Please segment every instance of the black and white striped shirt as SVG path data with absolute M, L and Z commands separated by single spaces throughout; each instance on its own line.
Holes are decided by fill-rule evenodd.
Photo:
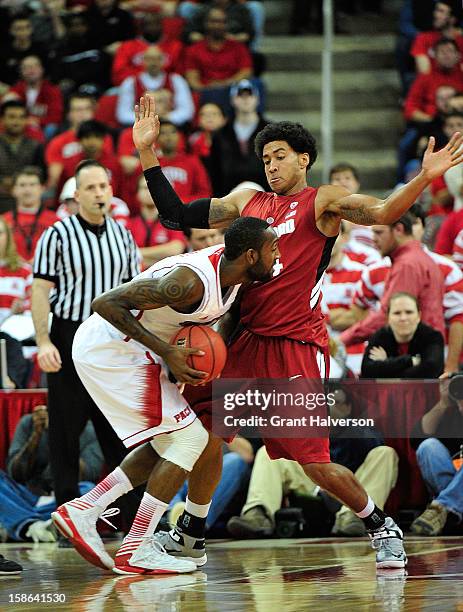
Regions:
M 113 219 L 106 216 L 104 226 L 92 226 L 77 214 L 51 225 L 42 235 L 36 247 L 33 270 L 34 278 L 40 278 L 54 282 L 55 286 L 50 295 L 50 304 L 52 313 L 59 318 L 80 322 L 92 315 L 91 301 L 100 294 L 129 280 L 139 273 L 139 253 L 130 231 Z

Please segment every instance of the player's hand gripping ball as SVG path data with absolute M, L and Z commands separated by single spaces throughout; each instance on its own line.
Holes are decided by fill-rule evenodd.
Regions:
M 191 368 L 208 373 L 208 377 L 203 379 L 203 384 L 219 377 L 224 367 L 227 356 L 227 348 L 221 336 L 209 326 L 203 325 L 190 325 L 181 328 L 171 340 L 171 344 L 183 348 L 191 348 L 198 349 L 204 352 L 204 355 L 192 355 L 188 358 L 187 363 Z

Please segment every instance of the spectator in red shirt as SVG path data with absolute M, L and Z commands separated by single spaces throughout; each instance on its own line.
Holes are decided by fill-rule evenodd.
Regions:
M 462 172 L 460 166 L 456 166 L 455 172 L 447 173 L 433 180 L 429 187 L 432 198 L 431 205 L 429 206 L 428 215 L 438 215 L 449 214 L 452 210 L 458 210 L 463 207 L 459 190 L 456 193 L 450 186 L 454 186 L 455 178 L 461 182 L 461 176 Z M 437 148 L 441 148 L 455 132 L 463 132 L 463 114 L 451 111 L 444 115 L 441 125 L 428 134 L 434 136 Z M 428 138 L 424 135 L 418 143 L 417 150 L 417 163 L 422 157 L 427 145 Z
M 413 155 L 419 136 L 426 131 L 435 119 L 438 113 L 437 100 L 437 93 L 439 88 L 446 85 L 452 87 L 457 91 L 463 91 L 463 72 L 460 66 L 460 54 L 454 39 L 441 39 L 435 44 L 436 69 L 428 74 L 421 74 L 416 78 L 407 95 L 404 106 L 404 117 L 408 122 L 407 129 L 399 144 L 399 169 L 398 182 L 403 181 L 405 164 Z
M 443 0 L 435 3 L 433 15 L 433 30 L 419 33 L 414 40 L 411 50 L 411 55 L 414 57 L 417 74 L 426 74 L 431 72 L 435 67 L 435 62 L 434 47 L 438 40 L 442 38 L 449 38 L 454 39 L 459 49 L 461 54 L 463 54 L 463 38 L 461 29 L 457 27 L 457 18 L 454 13 L 454 2 Z
M 138 181 L 138 186 L 137 195 L 140 205 L 140 214 L 129 219 L 127 227 L 131 231 L 135 241 L 140 250 L 143 260 L 143 266 L 146 268 L 166 257 L 177 255 L 183 253 L 185 249 L 185 239 L 182 232 L 168 229 L 163 226 L 160 221 L 158 211 L 151 197 L 145 178 L 141 175 Z
M 4 215 L 4 219 L 12 229 L 18 253 L 22 259 L 28 262 L 32 262 L 37 242 L 44 230 L 59 220 L 54 212 L 43 208 L 41 198 L 44 190 L 39 169 L 26 167 L 14 175 L 12 193 L 16 202 L 15 208 Z
M 20 64 L 20 72 L 22 79 L 13 86 L 9 91 L 16 94 L 26 105 L 30 117 L 42 128 L 46 138 L 48 140 L 55 134 L 62 120 L 63 110 L 63 104 L 62 95 L 60 89 L 44 78 L 44 69 L 41 59 L 37 56 L 30 55 L 24 58 Z
M 164 60 L 162 68 L 166 72 L 173 72 L 182 73 L 183 45 L 179 40 L 164 38 L 162 30 L 162 18 L 160 14 L 153 12 L 144 15 L 141 25 L 141 36 L 132 40 L 125 41 L 119 46 L 115 55 L 112 70 L 112 81 L 114 85 L 120 85 L 124 79 L 130 76 L 135 76 L 143 71 L 143 55 L 148 46 L 155 44 L 160 47 L 164 55 Z
M 222 103 L 225 108 L 224 99 L 228 105 L 228 88 L 234 83 L 252 76 L 252 58 L 246 46 L 242 43 L 226 39 L 226 14 L 221 8 L 210 8 L 205 19 L 205 39 L 194 44 L 187 49 L 185 60 L 185 74 L 190 86 L 193 90 L 201 93 L 201 102 L 212 101 Z
M 392 264 L 390 272 L 385 282 L 385 288 L 379 310 L 368 314 L 366 318 L 352 326 L 341 334 L 340 339 L 346 346 L 366 340 L 377 330 L 386 324 L 387 309 L 391 296 L 395 293 L 405 291 L 416 297 L 420 307 L 423 322 L 444 334 L 443 298 L 444 292 L 443 278 L 438 266 L 423 250 L 420 242 L 413 237 L 413 224 L 416 217 L 410 213 L 406 213 L 395 223 L 389 226 L 373 226 L 375 243 L 382 256 L 390 256 Z
M 201 106 L 198 112 L 198 130 L 192 133 L 188 139 L 188 143 L 189 151 L 194 154 L 203 159 L 209 157 L 213 134 L 218 130 L 224 126 L 226 122 L 226 118 L 222 108 L 218 105 L 214 103 L 206 103 Z
M 444 220 L 437 234 L 434 250 L 437 253 L 451 257 L 453 252 L 454 244 L 457 236 L 463 228 L 463 209 L 456 212 L 450 213 Z
M 436 104 L 436 90 L 442 85 L 448 85 L 453 87 L 458 91 L 463 91 L 463 72 L 460 66 L 460 52 L 454 40 L 450 39 L 440 39 L 434 47 L 436 63 L 436 67 L 431 73 L 418 75 L 409 92 L 405 101 L 404 110 L 405 119 L 416 122 L 428 122 L 432 120 L 437 111 Z
M 95 113 L 96 101 L 94 97 L 90 95 L 82 93 L 74 93 L 69 97 L 68 104 L 67 119 L 69 124 L 69 128 L 50 140 L 45 151 L 45 157 L 48 168 L 48 189 L 54 191 L 59 181 L 65 160 L 81 152 L 82 148 L 77 139 L 77 130 L 83 122 L 93 119 Z M 107 156 L 114 153 L 113 142 L 111 136 L 107 134 L 104 140 L 104 151 Z
M 176 126 L 172 123 L 164 120 L 161 124 L 157 143 L 161 150 L 162 154 L 159 159 L 164 174 L 169 181 L 181 200 L 185 203 L 198 198 L 206 198 L 211 196 L 211 185 L 206 171 L 200 160 L 196 156 L 184 153 L 178 152 L 179 138 L 179 132 Z
M 115 154 L 106 152 L 104 148 L 104 141 L 107 134 L 107 129 L 105 125 L 95 120 L 90 120 L 82 123 L 77 130 L 77 137 L 81 150 L 63 161 L 63 167 L 57 191 L 60 192 L 62 187 L 67 179 L 74 175 L 76 166 L 84 159 L 92 159 L 97 161 L 103 165 L 108 171 L 110 178 L 111 185 L 115 194 L 119 194 L 121 188 L 122 176 L 122 170 L 119 162 Z

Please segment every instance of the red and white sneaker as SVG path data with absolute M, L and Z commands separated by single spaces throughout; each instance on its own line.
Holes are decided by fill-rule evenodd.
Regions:
M 168 554 L 163 547 L 151 536 L 142 539 L 141 543 L 138 541 L 127 541 L 122 544 L 115 557 L 114 572 L 120 574 L 142 574 L 146 575 L 165 574 L 176 574 L 187 573 L 195 571 L 198 568 L 194 562 L 176 558 Z
M 54 524 L 61 534 L 70 540 L 79 554 L 92 564 L 103 569 L 107 569 L 111 570 L 114 566 L 114 561 L 106 551 L 103 543 L 96 529 L 96 522 L 100 518 L 109 524 L 114 527 L 105 517 L 114 515 L 119 513 L 119 509 L 113 508 L 103 511 L 101 507 L 88 503 L 77 498 L 60 506 L 51 516 Z

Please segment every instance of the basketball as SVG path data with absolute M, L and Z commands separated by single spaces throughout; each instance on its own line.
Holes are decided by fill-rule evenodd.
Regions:
M 181 328 L 172 339 L 171 344 L 184 348 L 193 348 L 201 350 L 206 354 L 202 355 L 191 355 L 188 359 L 188 365 L 197 370 L 206 372 L 210 375 L 203 380 L 208 382 L 218 377 L 221 373 L 225 364 L 227 356 L 227 348 L 221 336 L 209 326 L 201 325 L 190 325 Z

